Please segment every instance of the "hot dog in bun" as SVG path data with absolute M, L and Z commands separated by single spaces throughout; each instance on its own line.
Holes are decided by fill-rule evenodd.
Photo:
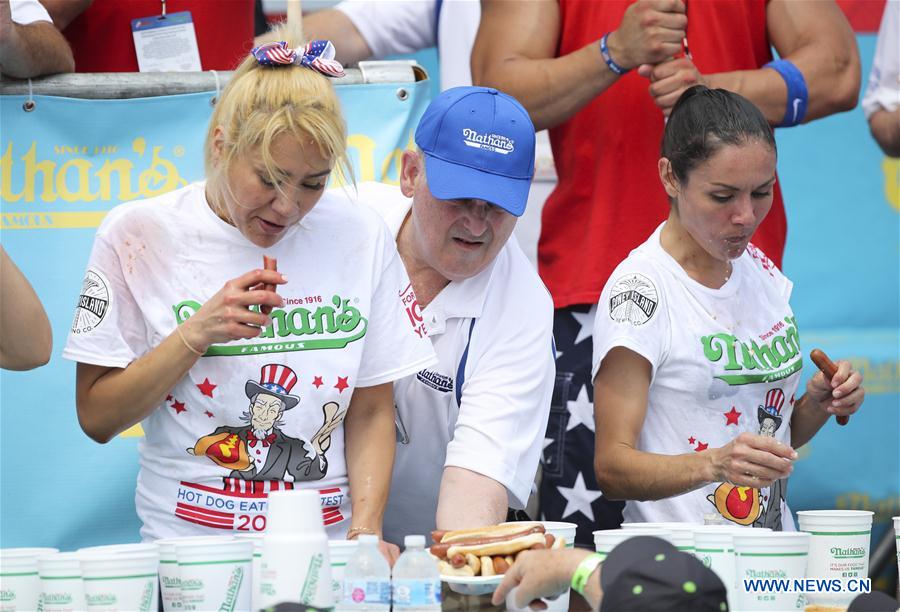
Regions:
M 538 524 L 508 524 L 480 528 L 451 531 L 436 531 L 431 534 L 436 543 L 430 548 L 431 554 L 438 558 L 441 573 L 446 575 L 469 576 L 491 576 L 505 573 L 519 552 L 530 549 L 540 549 L 563 546 L 564 542 L 545 532 L 544 526 Z

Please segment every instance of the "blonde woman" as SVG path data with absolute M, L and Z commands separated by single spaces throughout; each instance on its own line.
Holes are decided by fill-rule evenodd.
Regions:
M 264 530 L 267 492 L 284 488 L 310 488 L 320 491 L 326 527 L 331 538 L 353 538 L 362 533 L 380 534 L 394 454 L 392 381 L 419 370 L 434 361 L 430 342 L 416 335 L 399 297 L 409 282 L 393 240 L 376 214 L 350 204 L 340 193 L 323 192 L 329 177 L 339 164 L 349 177 L 345 148 L 346 132 L 335 91 L 326 77 L 343 74 L 329 42 L 316 41 L 296 51 L 283 42 L 261 46 L 245 59 L 220 97 L 210 123 L 205 148 L 207 180 L 153 199 L 122 204 L 111 211 L 97 233 L 65 356 L 77 362 L 77 410 L 82 429 L 101 444 L 137 423 L 144 425 L 136 500 L 144 540 L 191 534 Z M 262 269 L 264 255 L 277 259 L 279 269 Z

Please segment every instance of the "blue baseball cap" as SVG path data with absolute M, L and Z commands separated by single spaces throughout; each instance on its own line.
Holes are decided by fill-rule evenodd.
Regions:
M 513 97 L 491 88 L 469 86 L 447 89 L 431 102 L 420 121 L 415 134 L 415 142 L 424 153 L 427 181 L 431 193 L 438 199 L 481 199 L 504 209 L 515 216 L 521 216 L 524 212 L 534 171 L 535 145 L 535 130 L 527 111 Z

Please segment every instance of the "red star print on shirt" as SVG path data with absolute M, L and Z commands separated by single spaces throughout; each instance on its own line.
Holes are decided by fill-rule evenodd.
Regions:
M 694 452 L 698 452 L 706 450 L 708 448 L 708 444 L 707 443 L 703 443 L 698 441 L 697 445 Z
M 215 414 L 208 410 L 206 410 L 205 413 L 209 418 L 213 418 Z
M 173 398 L 173 396 L 172 395 L 168 395 L 167 394 L 166 399 L 167 402 L 172 400 Z
M 196 385 L 203 395 L 213 398 L 213 390 L 218 386 L 209 382 L 209 378 L 205 378 L 203 383 L 197 384 Z
M 172 405 L 171 407 L 175 410 L 176 414 L 180 414 L 182 412 L 186 411 L 185 403 L 175 400 Z
M 738 420 L 742 413 L 737 411 L 734 405 L 729 412 L 722 413 L 726 419 L 726 426 L 731 425 L 738 425 Z
M 313 385 L 314 386 L 318 389 L 320 387 L 324 384 L 321 376 L 314 376 Z
M 344 390 L 349 387 L 348 380 L 349 377 L 342 377 L 338 376 L 338 382 L 334 387 L 338 389 L 340 394 Z
M 695 442 L 695 438 L 693 436 L 688 439 L 690 445 L 693 445 Z

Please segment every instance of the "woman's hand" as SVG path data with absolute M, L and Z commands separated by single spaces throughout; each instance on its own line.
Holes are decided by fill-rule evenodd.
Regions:
M 284 305 L 283 299 L 274 291 L 263 289 L 264 284 L 279 285 L 287 283 L 287 278 L 277 271 L 256 269 L 228 282 L 193 315 L 183 323 L 181 329 L 185 339 L 191 347 L 202 353 L 215 343 L 223 343 L 238 339 L 247 339 L 259 336 L 263 327 L 271 322 L 270 316 L 250 310 L 251 305 L 266 305 L 279 308 Z
M 836 363 L 838 370 L 829 382 L 821 371 L 817 372 L 807 383 L 807 396 L 815 402 L 826 413 L 841 416 L 848 416 L 853 414 L 858 410 L 864 399 L 865 391 L 862 386 L 863 378 L 862 374 L 853 369 L 849 361 L 841 360 Z
M 381 539 L 378 544 L 379 550 L 388 562 L 392 569 L 400 555 L 400 551 L 399 546 Z
M 796 451 L 772 437 L 752 434 L 744 431 L 724 447 L 711 449 L 710 456 L 712 471 L 712 482 L 726 482 L 739 486 L 758 488 L 768 487 L 775 481 L 789 476 L 793 469 L 793 462 L 797 457 Z

